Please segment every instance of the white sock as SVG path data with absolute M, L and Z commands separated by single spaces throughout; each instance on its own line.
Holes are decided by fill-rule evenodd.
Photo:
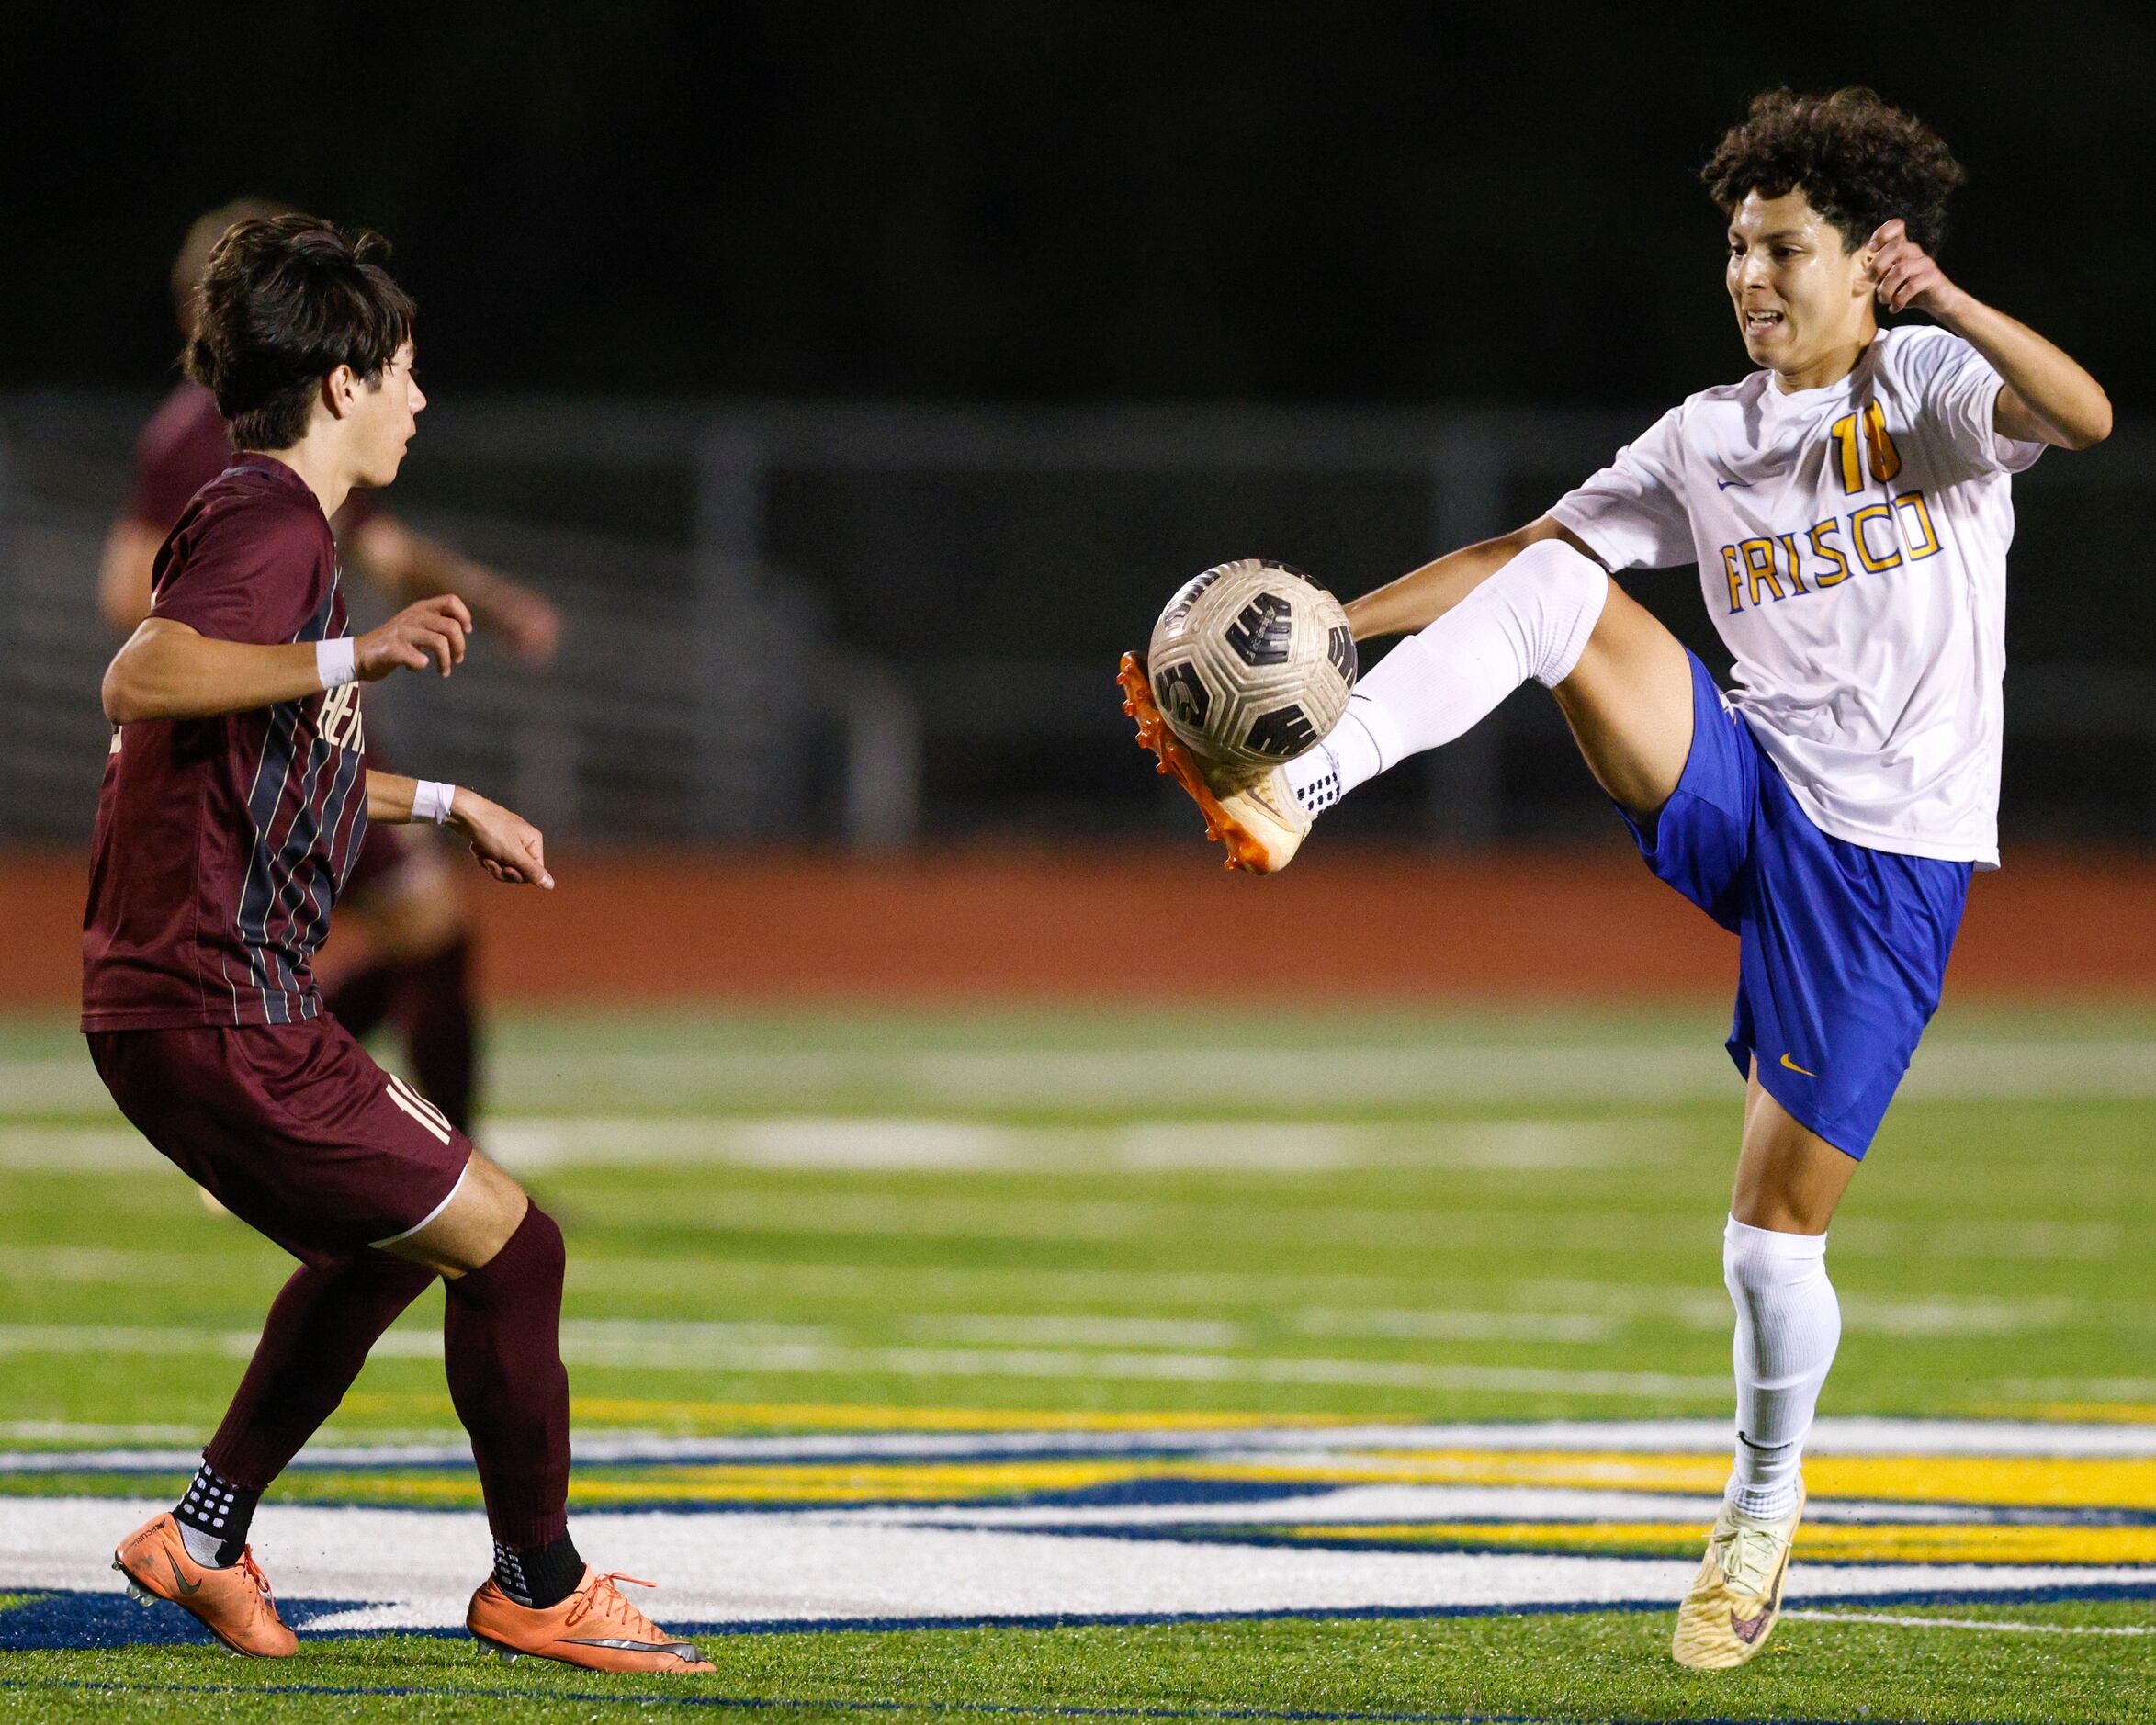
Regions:
M 1734 1468 L 1725 1495 L 1741 1513 L 1766 1520 L 1786 1516 L 1798 1505 L 1802 1443 L 1812 1423 L 1817 1399 L 1836 1351 L 1841 1327 L 1838 1302 L 1824 1263 L 1826 1237 L 1765 1230 L 1744 1224 L 1732 1216 L 1724 1232 L 1725 1282 L 1737 1312 L 1733 1356 L 1737 1390 L 1737 1439 Z
M 1601 566 L 1559 539 L 1530 545 L 1446 614 L 1392 650 L 1358 685 L 1339 723 L 1320 744 L 1287 765 L 1288 784 L 1308 813 L 1318 814 L 1361 784 L 1413 754 L 1449 743 L 1471 728 L 1530 678 L 1553 688 L 1573 672 L 1600 616 L 1609 592 L 1609 578 Z

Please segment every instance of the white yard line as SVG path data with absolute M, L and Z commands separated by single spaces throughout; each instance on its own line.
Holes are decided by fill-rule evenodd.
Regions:
M 896 1048 L 612 1050 L 601 1054 L 509 1048 L 495 1058 L 496 1088 L 505 1100 L 539 1109 L 584 1106 L 600 1074 L 607 1088 L 655 1108 L 825 1105 L 836 1095 L 908 1111 L 1013 1106 L 1089 1106 L 1120 1111 L 1156 1106 L 1246 1105 L 1256 1082 L 1275 1104 L 1471 1104 L 1609 1100 L 1645 1104 L 1738 1099 L 1736 1077 L 1711 1034 L 1692 1042 L 1624 1042 L 1558 1032 L 1546 1043 L 1449 1038 L 1439 1032 L 1428 1040 L 1364 1047 L 1329 1045 L 974 1049 Z M 1936 1035 L 1918 1053 L 1902 1094 L 1929 1100 L 2156 1099 L 2156 1043 L 2145 1038 L 2038 1039 Z M 61 1112 L 104 1112 L 110 1107 L 85 1055 L 72 1054 L 0 1060 L 0 1113 L 23 1117 Z
M 811 1326 L 569 1320 L 562 1325 L 561 1352 L 569 1364 L 705 1373 L 860 1373 L 950 1379 L 1096 1379 L 1133 1381 L 1328 1385 L 1693 1400 L 1719 1398 L 1728 1392 L 1720 1376 L 1197 1353 L 1123 1353 L 1055 1349 L 850 1346 L 812 1339 L 828 1332 Z M 243 1359 L 252 1355 L 258 1333 L 119 1325 L 0 1325 L 0 1354 L 145 1355 L 207 1354 Z M 376 1358 L 439 1359 L 441 1337 L 426 1331 L 391 1330 L 371 1350 Z
M 1729 1419 L 1481 1422 L 1440 1425 L 1372 1422 L 1340 1426 L 1180 1430 L 1167 1426 L 1110 1432 L 1044 1429 L 1013 1414 L 1010 1429 L 986 1432 L 870 1431 L 773 1436 L 579 1436 L 576 1454 L 586 1462 L 800 1462 L 864 1458 L 887 1462 L 952 1462 L 1026 1457 L 1158 1455 L 1267 1460 L 1284 1466 L 1333 1454 L 1474 1450 L 1637 1454 L 1725 1454 L 1733 1432 Z M 2156 1426 L 1829 1417 L 1817 1421 L 1806 1445 L 1812 1455 L 2112 1459 L 2156 1458 Z M 401 1441 L 387 1434 L 362 1442 L 318 1441 L 304 1452 L 301 1465 L 347 1468 L 468 1461 L 469 1445 L 460 1435 Z M 118 1449 L 0 1453 L 0 1472 L 71 1469 L 122 1471 L 195 1466 L 196 1450 Z M 32 1440 L 64 1441 L 66 1430 L 39 1426 L 24 1435 Z M 80 1427 L 83 1440 L 99 1441 L 111 1427 Z
M 1676 1599 L 1695 1566 L 1688 1561 L 1545 1554 L 1358 1551 L 896 1526 L 825 1515 L 601 1513 L 578 1516 L 578 1543 L 601 1563 L 626 1562 L 664 1583 L 660 1617 L 670 1625 L 849 1619 L 1612 1604 Z M 489 1541 L 481 1515 L 276 1505 L 254 1528 L 254 1550 L 287 1604 L 322 1598 L 375 1602 L 329 1616 L 296 1612 L 306 1629 L 447 1628 L 461 1623 L 468 1591 L 485 1573 Z M 152 1501 L 0 1498 L 0 1587 L 112 1591 L 111 1542 L 165 1505 Z M 2146 1582 L 2146 1569 L 1886 1564 L 1801 1567 L 1790 1574 L 1789 1596 L 1984 1592 Z
M 2156 1635 L 2156 1626 L 2061 1625 L 1987 1619 L 1950 1618 L 1893 1615 L 1856 1610 L 1789 1609 L 1782 1614 L 1788 1618 L 1835 1623 L 1851 1622 L 1899 1627 L 2015 1633 L 2139 1637 Z
M 1667 1136 L 1652 1122 L 1519 1121 L 1393 1124 L 1141 1122 L 1110 1127 L 1004 1125 L 931 1117 L 778 1116 L 757 1118 L 569 1115 L 496 1119 L 484 1129 L 485 1147 L 499 1162 L 523 1175 L 584 1167 L 715 1166 L 838 1171 L 1179 1172 L 1306 1173 L 1383 1167 L 1553 1173 L 1611 1166 L 1653 1155 Z M 133 1131 L 103 1124 L 8 1124 L 0 1119 L 0 1168 L 21 1172 L 116 1175 L 164 1166 Z
M 873 1269 L 853 1264 L 617 1257 L 578 1246 L 570 1253 L 570 1287 L 614 1287 L 623 1277 L 665 1280 L 691 1272 L 705 1285 L 886 1301 L 900 1282 L 915 1302 L 991 1300 L 1004 1283 L 1031 1298 L 1152 1306 L 1227 1302 L 1259 1305 L 1302 1335 L 1571 1343 L 1609 1339 L 1645 1319 L 1719 1334 L 1732 1323 L 1727 1295 L 1718 1285 L 1675 1287 L 1624 1282 L 1545 1280 L 1476 1285 L 1481 1299 L 1502 1293 L 1520 1302 L 1514 1310 L 1390 1303 L 1402 1292 L 1446 1285 L 1412 1271 L 1156 1271 L 975 1264 Z M 2156 1329 L 2156 1309 L 2047 1294 L 2016 1302 L 1991 1297 L 1940 1295 L 1905 1300 L 1850 1291 L 1841 1299 L 1845 1333 L 1958 1336 L 2035 1334 L 2080 1327 L 2114 1331 Z M 230 1277 L 236 1267 L 233 1252 L 59 1246 L 0 1246 L 0 1280 L 159 1285 L 213 1273 Z M 1067 1313 L 1010 1319 L 1010 1323 L 1146 1323 L 1140 1317 Z M 256 1267 L 265 1280 L 282 1278 L 289 1265 L 264 1245 Z M 1368 1299 L 1371 1304 L 1281 1306 L 1292 1295 Z M 965 1315 L 922 1314 L 921 1324 L 991 1325 L 1003 1320 Z

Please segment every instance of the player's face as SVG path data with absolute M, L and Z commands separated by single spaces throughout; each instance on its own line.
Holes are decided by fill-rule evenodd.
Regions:
M 1747 352 L 1755 364 L 1774 370 L 1800 388 L 1834 380 L 1854 361 L 1850 350 L 1870 338 L 1871 300 L 1865 252 L 1845 252 L 1841 233 L 1814 210 L 1800 190 L 1767 199 L 1755 191 L 1731 214 L 1726 281 Z
M 415 378 L 415 346 L 408 340 L 384 367 L 375 385 L 362 385 L 356 393 L 357 460 L 355 464 L 355 483 L 376 489 L 393 481 L 416 426 L 416 416 L 426 401 Z

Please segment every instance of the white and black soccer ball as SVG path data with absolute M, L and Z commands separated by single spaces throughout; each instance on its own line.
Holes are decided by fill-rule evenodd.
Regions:
M 1252 766 L 1275 764 L 1299 755 L 1325 736 L 1342 716 L 1357 674 L 1358 658 L 1351 630 L 1339 602 L 1302 570 L 1274 560 L 1248 558 L 1222 564 L 1192 579 L 1173 596 L 1155 626 L 1147 656 L 1153 695 L 1168 726 L 1188 747 L 1211 759 Z

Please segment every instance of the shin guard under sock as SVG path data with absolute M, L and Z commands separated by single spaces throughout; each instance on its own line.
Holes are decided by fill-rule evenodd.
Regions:
M 1733 1357 L 1737 1384 L 1738 1439 L 1727 1498 L 1740 1512 L 1766 1520 L 1791 1514 L 1799 1500 L 1802 1443 L 1812 1424 L 1817 1400 L 1836 1351 L 1840 1332 L 1839 1304 L 1823 1262 L 1827 1236 L 1797 1235 L 1752 1227 L 1731 1217 L 1725 1227 L 1725 1281 L 1737 1312 Z
M 251 1363 L 204 1458 L 221 1482 L 260 1494 L 337 1407 L 377 1339 L 436 1277 L 431 1268 L 369 1250 L 325 1266 L 304 1265 L 289 1278 L 270 1310 Z
M 550 1545 L 567 1533 L 566 1499 L 570 1459 L 567 1375 L 559 1353 L 559 1332 L 565 1252 L 559 1227 L 535 1203 L 504 1246 L 487 1264 L 446 1282 L 445 1361 L 451 1399 L 470 1439 L 495 1539 L 525 1555 Z

